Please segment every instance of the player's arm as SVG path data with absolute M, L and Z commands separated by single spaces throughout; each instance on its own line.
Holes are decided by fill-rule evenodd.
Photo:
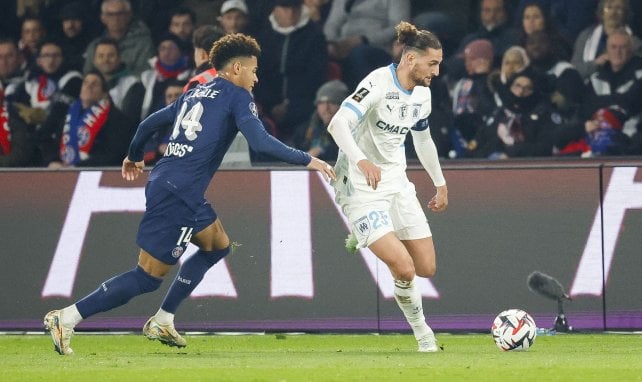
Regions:
M 175 108 L 176 102 L 150 115 L 140 123 L 134 136 L 129 146 L 127 157 L 123 161 L 121 171 L 122 177 L 128 181 L 135 180 L 142 172 L 145 165 L 143 160 L 144 154 L 144 146 L 151 136 L 165 126 L 173 122 L 175 113 Z
M 358 146 L 352 134 L 352 130 L 359 122 L 366 111 L 376 99 L 375 95 L 371 94 L 374 90 L 371 85 L 365 86 L 373 82 L 366 78 L 357 88 L 358 90 L 344 102 L 329 124 L 328 131 L 341 151 L 347 156 L 349 160 L 357 166 L 366 179 L 368 185 L 376 190 L 377 186 L 381 179 L 381 168 L 369 160 L 363 152 Z
M 333 167 L 325 162 L 302 151 L 298 150 L 286 145 L 268 133 L 258 118 L 248 118 L 237 126 L 247 140 L 250 147 L 256 151 L 266 154 L 279 159 L 287 163 L 301 165 L 321 172 L 326 180 L 329 178 L 335 180 L 336 176 Z
M 431 136 L 427 118 L 418 122 L 411 132 L 415 149 L 418 157 L 422 165 L 428 173 L 432 180 L 437 190 L 436 195 L 428 202 L 428 207 L 435 212 L 440 212 L 446 209 L 448 204 L 448 192 L 446 183 L 439 161 L 437 149 Z

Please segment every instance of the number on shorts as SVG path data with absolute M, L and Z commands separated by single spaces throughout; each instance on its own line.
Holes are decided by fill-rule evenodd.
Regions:
M 193 228 L 191 227 L 181 227 L 180 230 L 182 231 L 180 236 L 176 244 L 180 246 L 187 245 L 191 240 Z
M 386 226 L 389 224 L 388 221 L 388 217 L 385 211 L 373 211 L 369 213 L 369 219 L 372 223 L 373 228 L 376 229 L 380 228 L 382 226 Z

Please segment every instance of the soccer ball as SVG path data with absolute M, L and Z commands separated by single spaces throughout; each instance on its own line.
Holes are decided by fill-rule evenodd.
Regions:
M 532 317 L 525 311 L 518 309 L 509 309 L 498 314 L 493 323 L 491 329 L 491 333 L 497 347 L 504 351 L 527 351 L 533 344 L 536 337 L 536 324 Z

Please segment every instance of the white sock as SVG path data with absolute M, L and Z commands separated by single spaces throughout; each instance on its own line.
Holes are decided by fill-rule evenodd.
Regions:
M 412 329 L 415 337 L 418 340 L 431 333 L 432 331 L 425 321 L 425 317 L 423 313 L 422 298 L 418 287 L 416 285 L 414 277 L 413 280 L 409 281 L 395 280 L 394 297 Z
M 61 324 L 68 328 L 73 328 L 79 323 L 83 320 L 83 318 L 74 304 L 62 309 L 61 312 Z
M 164 325 L 173 325 L 174 321 L 174 318 L 175 314 L 165 311 L 162 308 L 158 310 L 158 311 L 155 315 L 156 320 L 159 324 Z

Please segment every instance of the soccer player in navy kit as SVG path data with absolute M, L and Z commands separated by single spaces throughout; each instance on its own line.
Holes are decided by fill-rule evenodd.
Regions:
M 123 305 L 135 296 L 156 290 L 160 285 L 163 277 L 179 259 L 190 242 L 198 246 L 200 250 L 183 263 L 158 312 L 148 320 L 143 329 L 144 335 L 170 346 L 184 347 L 187 343 L 174 328 L 174 315 L 180 303 L 194 290 L 208 270 L 230 252 L 230 241 L 217 214 L 205 198 L 204 194 L 225 153 L 240 129 L 253 149 L 292 164 L 299 164 L 321 172 L 326 180 L 335 178 L 334 169 L 325 162 L 298 150 L 288 147 L 267 133 L 259 119 L 251 91 L 257 80 L 257 59 L 261 49 L 254 39 L 242 34 L 225 35 L 213 45 L 209 58 L 218 73 L 218 77 L 212 81 L 198 86 L 186 92 L 173 104 L 152 114 L 140 124 L 122 166 L 122 177 L 131 182 L 144 171 L 143 150 L 145 142 L 159 129 L 173 122 L 174 127 L 166 152 L 150 173 L 146 189 L 146 210 L 139 227 L 136 243 L 141 247 L 137 267 L 104 282 L 92 293 L 66 308 L 49 312 L 44 319 L 45 328 L 50 331 L 56 351 L 62 355 L 74 353 L 69 346 L 74 327 L 85 318 Z

